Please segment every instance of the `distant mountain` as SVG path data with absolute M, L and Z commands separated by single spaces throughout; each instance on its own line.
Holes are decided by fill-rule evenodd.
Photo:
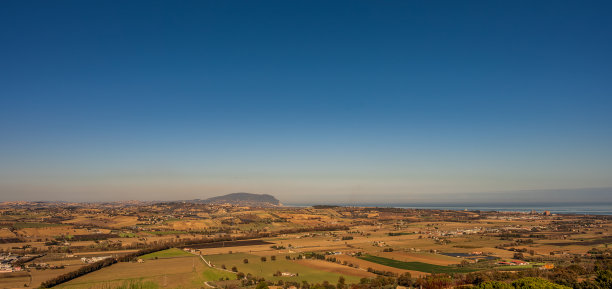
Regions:
M 282 205 L 278 199 L 271 195 L 265 194 L 239 193 L 233 193 L 225 195 L 214 197 L 208 199 L 202 200 L 194 200 L 199 203 L 216 204 L 230 204 L 234 205 L 257 206 L 262 206 L 266 207 L 273 206 L 280 206 Z

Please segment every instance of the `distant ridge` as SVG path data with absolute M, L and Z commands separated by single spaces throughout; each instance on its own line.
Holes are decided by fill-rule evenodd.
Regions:
M 265 194 L 258 194 L 246 193 L 240 192 L 242 193 L 233 193 L 221 196 L 214 197 L 203 200 L 193 200 L 198 203 L 217 204 L 230 204 L 234 205 L 257 206 L 269 207 L 272 206 L 283 206 L 278 199 L 271 195 Z

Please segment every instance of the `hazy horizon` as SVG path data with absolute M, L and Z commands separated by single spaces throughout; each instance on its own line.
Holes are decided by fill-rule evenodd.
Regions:
M 368 203 L 469 201 L 574 202 L 602 202 L 612 199 L 612 17 L 612 3 L 604 1 L 504 2 L 477 1 L 385 2 L 354 1 L 347 3 L 323 1 L 208 2 L 90 1 L 3 1 L 0 5 L 0 191 L 0 201 L 13 200 L 109 201 L 116 200 L 185 200 L 238 192 L 272 194 L 285 203 Z
M 527 190 L 517 191 L 450 193 L 426 194 L 381 194 L 357 195 L 353 193 L 346 195 L 338 195 L 328 198 L 317 200 L 310 198 L 292 198 L 292 194 L 282 193 L 277 194 L 266 192 L 244 192 L 255 194 L 265 194 L 274 196 L 285 205 L 377 205 L 386 206 L 421 205 L 495 205 L 519 206 L 548 204 L 555 206 L 578 205 L 600 205 L 607 206 L 612 205 L 612 201 L 609 197 L 612 193 L 612 187 L 608 188 L 587 188 L 556 190 Z M 187 196 L 183 198 L 173 198 L 174 194 L 168 194 L 163 198 L 158 199 L 150 198 L 131 199 L 127 198 L 109 198 L 101 197 L 94 199 L 89 196 L 85 198 L 73 197 L 69 199 L 44 199 L 12 198 L 0 200 L 11 202 L 21 201 L 36 202 L 81 202 L 85 203 L 137 201 L 150 202 L 181 201 L 203 199 L 229 194 L 242 192 L 221 192 Z

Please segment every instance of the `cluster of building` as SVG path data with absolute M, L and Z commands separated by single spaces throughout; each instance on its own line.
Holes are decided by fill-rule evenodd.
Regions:
M 98 256 L 94 257 L 88 258 L 85 257 L 81 258 L 81 261 L 87 264 L 93 263 L 107 259 L 113 257 L 111 256 Z
M 16 272 L 24 270 L 21 266 L 13 266 L 12 264 L 19 259 L 19 255 L 7 254 L 1 254 L 0 257 L 0 273 L 12 272 Z
M 498 262 L 498 265 L 507 266 L 516 266 L 525 265 L 529 265 L 529 262 L 518 260 L 513 260 L 509 261 L 504 261 Z

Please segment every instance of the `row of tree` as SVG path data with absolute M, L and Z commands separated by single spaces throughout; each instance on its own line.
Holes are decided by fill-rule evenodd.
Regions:
M 41 284 L 40 288 L 49 288 L 63 283 L 92 272 L 99 270 L 103 268 L 111 265 L 117 263 L 117 259 L 113 258 L 109 258 L 84 266 L 74 271 L 66 273 L 46 281 Z

